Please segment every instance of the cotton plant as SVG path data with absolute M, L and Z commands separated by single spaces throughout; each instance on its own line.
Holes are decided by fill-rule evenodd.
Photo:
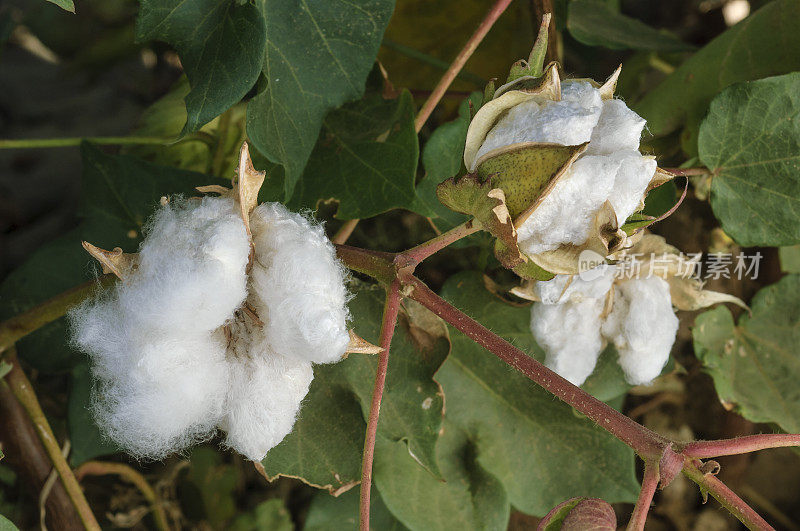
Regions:
M 673 308 L 696 309 L 720 302 L 741 302 L 736 298 L 707 291 L 690 275 L 697 265 L 681 259 L 678 251 L 656 236 L 642 233 L 655 219 L 642 214 L 647 193 L 675 177 L 657 166 L 655 158 L 640 152 L 640 140 L 647 122 L 614 95 L 621 66 L 603 84 L 587 79 L 563 79 L 555 62 L 542 68 L 542 50 L 538 40 L 529 60 L 515 63 L 505 85 L 486 88 L 483 105 L 475 112 L 468 129 L 464 153 L 465 175 L 442 182 L 437 192 L 444 205 L 475 217 L 472 223 L 496 236 L 495 253 L 500 262 L 523 278 L 523 286 L 511 291 L 533 301 L 531 331 L 546 353 L 546 365 L 573 383 L 580 386 L 593 371 L 599 356 L 608 343 L 614 344 L 627 381 L 634 385 L 650 383 L 667 363 L 679 324 Z M 619 274 L 625 257 L 644 249 L 672 264 L 663 274 L 630 279 Z M 587 253 L 594 258 L 594 271 L 580 271 L 580 262 Z
M 94 382 L 92 411 L 104 434 L 137 458 L 159 459 L 210 437 L 221 429 L 225 434 L 224 444 L 256 462 L 290 433 L 313 378 L 313 363 L 336 363 L 348 352 L 374 352 L 379 351 L 348 330 L 346 273 L 321 225 L 276 203 L 257 204 L 257 195 L 265 174 L 254 170 L 244 143 L 233 190 L 218 186 L 200 187 L 201 192 L 218 196 L 164 200 L 147 225 L 146 236 L 136 255 L 103 250 L 85 242 L 83 246 L 120 280 L 105 294 L 78 307 L 70 314 L 74 344 L 89 355 Z

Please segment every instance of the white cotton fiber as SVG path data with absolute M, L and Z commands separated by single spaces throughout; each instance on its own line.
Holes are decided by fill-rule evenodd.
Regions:
M 228 433 L 224 443 L 253 461 L 261 461 L 270 449 L 278 444 L 291 432 L 302 401 L 307 393 L 313 377 L 311 362 L 292 359 L 270 352 L 261 351 L 239 356 L 231 362 L 230 388 L 225 407 L 226 413 L 219 426 Z
M 614 343 L 619 353 L 619 363 L 625 373 L 627 381 L 634 385 L 647 384 L 658 376 L 668 360 L 671 349 L 674 342 L 679 322 L 673 311 L 668 282 L 658 277 L 651 277 L 620 282 L 615 288 L 614 307 L 603 326 L 602 334 Z
M 599 120 L 591 135 L 590 143 L 585 154 L 590 155 L 608 155 L 620 151 L 638 151 L 642 132 L 646 123 L 644 119 L 627 107 L 623 101 L 612 99 L 604 102 Z
M 209 436 L 221 417 L 227 385 L 226 341 L 219 327 L 229 320 L 246 295 L 246 267 L 250 246 L 243 224 L 236 216 L 232 200 L 216 198 L 162 205 L 149 227 L 147 237 L 141 248 L 138 265 L 103 298 L 86 302 L 70 314 L 75 344 L 89 354 L 96 385 L 93 408 L 98 423 L 104 432 L 123 448 L 138 457 L 159 458 Z
M 604 299 L 611 288 L 616 274 L 615 266 L 607 264 L 601 264 L 591 271 L 591 280 L 582 278 L 578 275 L 557 275 L 549 281 L 537 281 L 534 286 L 534 292 L 542 303 L 551 305 L 569 301 L 578 302 L 585 299 Z
M 637 151 L 623 151 L 610 156 L 621 163 L 614 181 L 612 192 L 608 198 L 617 216 L 618 223 L 622 225 L 626 219 L 639 209 L 648 186 L 656 170 L 657 164 L 655 159 L 641 156 Z
M 585 299 L 578 302 L 571 301 L 553 305 L 538 303 L 533 304 L 531 319 L 531 331 L 538 344 L 543 348 L 546 354 L 545 364 L 560 375 L 576 385 L 582 385 L 586 379 L 593 371 L 604 345 L 600 334 L 601 316 L 604 301 L 595 299 Z
M 251 272 L 251 291 L 258 296 L 256 311 L 264 324 L 264 333 L 272 351 L 291 358 L 318 363 L 330 363 L 341 359 L 350 340 L 346 325 L 348 317 L 344 269 L 336 258 L 335 249 L 326 236 L 321 226 L 313 224 L 303 216 L 289 211 L 280 203 L 264 203 L 254 210 L 251 217 L 251 229 L 257 254 Z
M 517 229 L 519 245 L 522 251 L 528 254 L 535 254 L 555 249 L 565 243 L 582 244 L 590 234 L 596 213 L 612 193 L 615 180 L 620 167 L 621 161 L 613 157 L 599 156 L 581 157 L 574 162 L 569 171 L 560 179 L 534 212 Z
M 603 104 L 598 91 L 587 82 L 573 82 L 562 85 L 562 101 L 539 104 L 532 100 L 513 106 L 489 132 L 477 154 L 476 160 L 493 149 L 521 142 L 550 142 L 565 145 L 578 145 L 590 140 L 592 132 L 600 117 Z

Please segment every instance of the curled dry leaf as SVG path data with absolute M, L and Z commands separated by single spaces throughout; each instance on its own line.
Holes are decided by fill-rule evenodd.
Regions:
M 348 330 L 350 339 L 345 354 L 355 353 L 362 354 L 377 354 L 383 352 L 384 349 L 368 342 L 359 336 L 352 330 Z
M 582 531 L 588 529 L 599 531 L 607 530 L 612 531 L 616 529 L 617 522 L 613 507 L 605 500 L 594 498 L 579 497 L 567 500 L 553 508 L 539 523 L 536 531 Z
M 409 334 L 416 346 L 423 350 L 429 350 L 433 348 L 439 338 L 449 339 L 449 331 L 445 322 L 439 317 L 419 303 L 409 298 L 403 300 L 402 304 L 407 318 Z
M 107 274 L 112 273 L 122 281 L 138 263 L 138 254 L 125 253 L 118 247 L 111 251 L 105 250 L 95 246 L 83 240 L 82 245 L 85 250 L 101 264 L 103 273 Z

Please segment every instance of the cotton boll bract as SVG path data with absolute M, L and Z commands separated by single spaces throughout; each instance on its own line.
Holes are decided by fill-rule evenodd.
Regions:
M 329 363 L 342 359 L 350 340 L 346 325 L 348 317 L 347 303 L 348 295 L 344 282 L 345 276 L 343 268 L 336 258 L 335 250 L 320 225 L 313 224 L 300 214 L 292 213 L 279 203 L 265 203 L 255 209 L 250 217 L 256 256 L 251 272 L 251 291 L 258 296 L 253 305 L 264 324 L 264 334 L 272 351 L 284 356 L 317 363 Z

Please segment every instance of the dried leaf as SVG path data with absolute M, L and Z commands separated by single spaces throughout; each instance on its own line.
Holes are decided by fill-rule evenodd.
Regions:
M 103 273 L 107 274 L 112 273 L 122 280 L 135 268 L 138 262 L 138 254 L 123 253 L 122 249 L 118 247 L 111 251 L 104 250 L 89 243 L 83 240 L 82 244 L 83 248 L 101 264 Z
M 351 329 L 348 332 L 350 337 L 350 341 L 347 347 L 345 354 L 355 353 L 362 354 L 377 354 L 383 352 L 384 349 L 376 345 L 371 344 L 359 336 Z

